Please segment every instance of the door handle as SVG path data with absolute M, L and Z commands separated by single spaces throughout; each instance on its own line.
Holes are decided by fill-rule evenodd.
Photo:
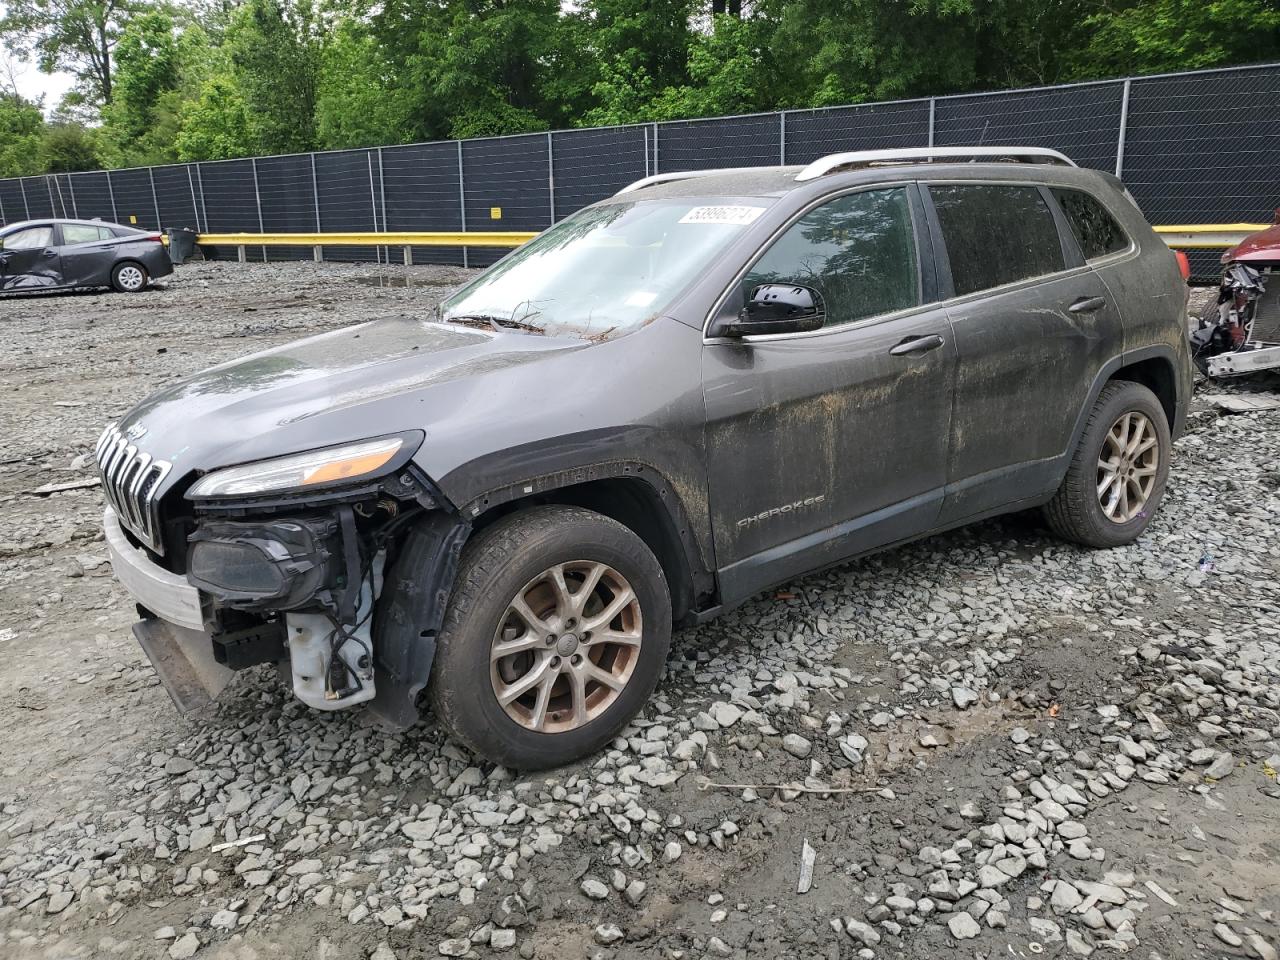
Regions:
M 46 258 L 51 258 L 58 256 L 57 251 L 53 250 L 45 250 L 42 255 Z
M 928 336 L 910 337 L 905 339 L 890 349 L 890 355 L 897 356 L 920 354 L 933 350 L 943 345 L 944 341 L 940 335 L 926 335 Z
M 1103 308 L 1106 304 L 1106 299 L 1101 296 L 1093 296 L 1095 297 L 1081 298 L 1076 300 L 1068 308 L 1071 313 L 1085 313 L 1094 312 Z

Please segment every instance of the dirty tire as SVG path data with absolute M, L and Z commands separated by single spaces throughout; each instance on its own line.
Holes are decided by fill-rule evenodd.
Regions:
M 672 621 L 669 590 L 662 568 L 645 543 L 627 527 L 598 513 L 577 507 L 552 505 L 532 508 L 503 518 L 476 535 L 464 550 L 440 635 L 428 692 L 434 713 L 454 737 L 476 753 L 505 766 L 523 771 L 556 767 L 593 754 L 610 741 L 651 696 L 664 667 L 670 643 Z M 531 730 L 513 720 L 499 702 L 489 675 L 491 644 L 512 599 L 545 570 L 554 565 L 579 560 L 605 563 L 626 578 L 640 603 L 642 633 L 638 657 L 628 680 L 606 710 L 577 728 L 552 734 Z
M 111 273 L 111 285 L 115 291 L 125 293 L 139 293 L 147 287 L 148 275 L 145 267 L 140 263 L 133 261 L 125 261 L 115 265 Z
M 1099 394 L 1061 486 L 1053 498 L 1044 508 L 1044 514 L 1051 529 L 1060 537 L 1089 547 L 1104 548 L 1119 546 L 1132 542 L 1145 530 L 1158 508 L 1165 490 L 1172 450 L 1168 421 L 1162 406 L 1152 391 L 1139 383 L 1118 380 L 1108 382 Z M 1159 458 L 1155 481 L 1141 514 L 1126 522 L 1115 522 L 1106 515 L 1098 495 L 1098 463 L 1108 431 L 1127 412 L 1143 413 L 1155 428 Z

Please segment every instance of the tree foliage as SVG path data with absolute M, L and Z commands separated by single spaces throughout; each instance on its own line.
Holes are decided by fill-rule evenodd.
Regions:
M 0 95 L 0 173 L 147 164 L 673 119 L 904 98 L 1280 59 L 1280 2 L 1269 0 L 583 0 L 185 0 L 5 0 L 0 37 L 9 50 L 77 76 L 77 86 L 48 123 L 37 106 L 11 94 Z
M 24 176 L 41 172 L 38 153 L 45 120 L 38 106 L 13 93 L 0 93 L 0 177 Z
M 79 93 L 92 102 L 107 104 L 112 100 L 114 76 L 112 55 L 124 21 L 135 9 L 129 0 L 5 0 L 5 14 L 0 20 L 0 36 L 10 51 L 21 56 L 34 58 L 41 69 L 50 72 L 60 68 L 74 75 L 80 87 Z

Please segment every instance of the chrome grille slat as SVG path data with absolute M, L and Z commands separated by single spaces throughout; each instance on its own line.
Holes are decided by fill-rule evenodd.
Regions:
M 157 553 L 164 553 L 156 494 L 173 467 L 169 462 L 153 458 L 150 454 L 141 451 L 113 424 L 107 427 L 95 446 L 95 456 L 106 501 L 114 511 L 119 521 Z

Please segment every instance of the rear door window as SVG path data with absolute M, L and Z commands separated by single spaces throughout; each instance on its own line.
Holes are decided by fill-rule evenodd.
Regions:
M 1084 191 L 1055 187 L 1050 190 L 1062 209 L 1086 260 L 1090 260 L 1127 249 L 1130 242 L 1124 231 L 1100 201 Z
M 948 254 L 955 294 L 963 295 L 1061 271 L 1065 266 L 1062 244 L 1052 212 L 1037 186 L 964 184 L 960 185 L 931 185 L 929 189 Z
M 921 302 L 919 269 L 908 190 L 901 188 L 863 191 L 836 198 L 806 213 L 777 240 L 746 274 L 741 285 L 744 301 L 758 285 L 776 283 L 798 284 L 817 290 L 825 303 L 827 328 L 914 306 Z
M 71 245 L 90 242 L 95 242 L 103 238 L 103 229 L 93 225 L 73 224 L 63 224 L 61 228 L 62 234 L 62 244 Z

